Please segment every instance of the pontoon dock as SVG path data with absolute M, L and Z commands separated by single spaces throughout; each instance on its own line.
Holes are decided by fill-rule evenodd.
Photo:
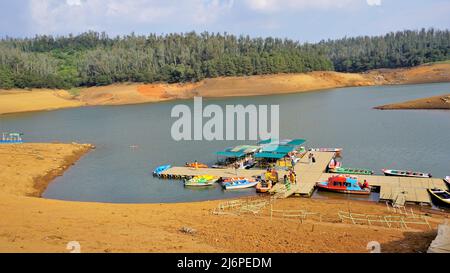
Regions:
M 447 188 L 442 178 L 416 178 L 396 177 L 380 176 L 372 175 L 368 176 L 364 175 L 351 175 L 363 179 L 367 179 L 371 186 L 380 188 L 380 200 L 393 201 L 399 193 L 405 192 L 407 202 L 431 204 L 431 199 L 426 189 L 433 188 Z M 313 152 L 316 160 L 315 164 L 309 164 L 308 159 L 308 152 L 295 166 L 295 171 L 297 174 L 297 183 L 291 186 L 289 190 L 281 183 L 276 184 L 269 192 L 283 198 L 291 196 L 301 196 L 310 197 L 314 191 L 316 182 L 329 179 L 327 178 L 333 175 L 325 172 L 330 161 L 336 154 L 332 152 Z M 226 169 L 200 168 L 196 169 L 187 167 L 173 167 L 161 173 L 164 176 L 175 178 L 182 178 L 191 177 L 199 175 L 211 175 L 223 177 L 246 177 L 264 175 L 265 170 L 259 169 L 249 169 L 251 170 L 240 169 L 236 170 L 231 168 Z M 279 177 L 283 177 L 286 172 L 280 170 Z

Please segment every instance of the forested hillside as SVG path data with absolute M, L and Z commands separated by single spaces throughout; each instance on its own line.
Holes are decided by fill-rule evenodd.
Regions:
M 40 36 L 30 39 L 19 39 L 5 38 L 0 41 L 0 88 L 25 88 L 29 87 L 70 88 L 80 86 L 105 85 L 117 82 L 187 82 L 222 76 L 234 76 L 305 72 L 321 70 L 331 70 L 357 72 L 375 68 L 389 68 L 414 66 L 426 62 L 450 59 L 450 36 L 448 30 L 440 31 L 431 29 L 418 31 L 404 31 L 377 37 L 360 37 L 326 41 L 315 44 L 303 44 L 287 39 L 238 37 L 226 34 L 197 33 L 139 36 L 133 34 L 128 36 L 111 38 L 104 33 L 90 32 L 75 36 L 54 37 L 50 36 Z

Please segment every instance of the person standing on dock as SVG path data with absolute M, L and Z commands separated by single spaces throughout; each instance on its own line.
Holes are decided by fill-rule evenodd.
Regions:
M 308 158 L 310 166 L 312 163 L 313 154 L 311 153 L 309 153 Z
M 314 165 L 316 163 L 316 159 L 314 155 L 312 155 L 311 160 Z

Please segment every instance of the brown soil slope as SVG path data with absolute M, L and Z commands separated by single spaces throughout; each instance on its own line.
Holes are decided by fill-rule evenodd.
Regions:
M 215 97 L 269 95 L 309 91 L 343 87 L 380 85 L 399 84 L 408 84 L 450 81 L 450 63 L 439 63 L 404 69 L 389 69 L 375 70 L 365 73 L 316 72 L 297 74 L 285 74 L 258 76 L 207 79 L 197 83 L 171 84 L 139 84 L 135 83 L 86 88 L 81 90 L 79 97 L 71 98 L 66 91 L 36 90 L 30 91 L 10 91 L 0 90 L 0 114 L 53 109 L 90 105 L 117 105 L 156 102 L 170 100 L 191 98 L 195 96 Z

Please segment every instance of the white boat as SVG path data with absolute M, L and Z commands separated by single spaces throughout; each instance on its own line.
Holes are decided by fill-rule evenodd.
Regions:
M 254 187 L 259 183 L 257 181 L 251 182 L 250 182 L 247 180 L 240 180 L 236 181 L 227 183 L 224 184 L 224 188 L 227 190 L 242 189 Z
M 398 170 L 382 169 L 383 173 L 387 176 L 395 176 L 406 177 L 425 178 L 430 178 L 433 176 L 429 173 L 416 172 L 412 171 Z

